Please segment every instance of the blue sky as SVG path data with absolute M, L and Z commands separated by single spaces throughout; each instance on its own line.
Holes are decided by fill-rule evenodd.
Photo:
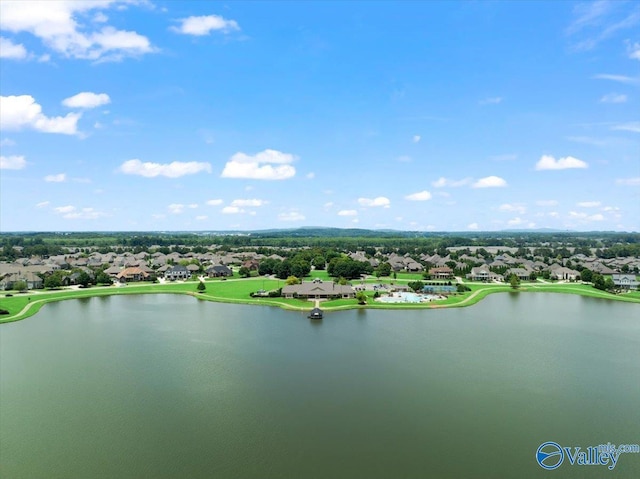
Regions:
M 0 155 L 0 227 L 1 231 L 172 230 L 246 230 L 319 226 L 434 231 L 483 231 L 537 228 L 640 231 L 640 5 L 631 1 L 561 2 L 294 2 L 30 1 L 0 2 Z

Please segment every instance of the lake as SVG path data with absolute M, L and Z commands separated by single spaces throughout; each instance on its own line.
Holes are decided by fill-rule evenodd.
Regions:
M 47 304 L 35 317 L 0 326 L 0 476 L 8 478 L 368 478 L 447 478 L 640 477 L 640 454 L 621 454 L 613 472 L 605 466 L 572 466 L 566 458 L 555 474 L 537 464 L 535 451 L 548 440 L 566 447 L 640 443 L 640 306 L 571 295 L 507 293 L 491 295 L 473 307 L 439 310 L 326 312 L 322 322 L 311 322 L 305 315 L 273 308 L 209 303 L 178 295 L 149 295 L 94 298 Z

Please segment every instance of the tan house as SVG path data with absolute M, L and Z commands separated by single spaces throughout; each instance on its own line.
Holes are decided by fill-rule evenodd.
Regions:
M 325 281 L 315 280 L 311 282 L 304 282 L 300 284 L 291 285 L 287 285 L 282 288 L 282 295 L 286 298 L 295 298 L 322 299 L 345 298 L 355 298 L 355 290 L 349 285 L 341 285 L 331 281 Z

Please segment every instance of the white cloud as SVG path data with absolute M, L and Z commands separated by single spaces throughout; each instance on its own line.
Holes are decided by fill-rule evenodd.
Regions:
M 476 222 L 470 224 L 466 227 L 470 230 L 478 230 L 479 228 L 479 227 L 478 223 L 474 223 Z
M 570 218 L 575 219 L 586 221 L 600 221 L 604 220 L 604 216 L 601 214 L 588 215 L 587 213 L 571 211 L 569 213 Z
M 328 209 L 334 206 L 334 203 L 332 202 L 327 202 L 322 206 L 326 209 Z
M 93 208 L 87 207 L 89 208 L 83 208 L 80 210 L 73 210 L 65 214 L 63 214 L 63 218 L 68 219 L 79 219 L 92 220 L 102 218 L 109 215 L 103 212 L 98 211 Z
M 397 156 L 396 161 L 403 163 L 407 163 L 412 162 L 412 158 L 410 156 L 406 155 L 402 155 L 398 157 Z
M 514 212 L 519 214 L 523 214 L 526 212 L 526 208 L 524 205 L 515 203 L 513 204 L 505 204 L 507 203 L 500 205 L 498 209 L 501 211 L 510 212 Z
M 472 178 L 464 178 L 460 180 L 456 180 L 448 179 L 444 177 L 440 177 L 437 181 L 432 182 L 432 186 L 437 188 L 448 187 L 459 187 L 468 185 L 472 182 Z
M 213 31 L 218 31 L 224 33 L 241 30 L 237 22 L 233 20 L 229 20 L 217 15 L 209 15 L 207 16 L 193 16 L 185 18 L 179 20 L 180 24 L 179 26 L 169 28 L 176 33 L 199 36 L 209 35 Z
M 595 79 L 600 79 L 614 81 L 619 83 L 628 84 L 634 85 L 640 83 L 640 78 L 614 74 L 599 74 L 592 77 Z
M 267 202 L 263 200 L 257 199 L 236 199 L 231 202 L 231 206 L 234 207 L 259 207 L 265 205 Z
M 184 212 L 185 205 L 181 204 L 173 203 L 174 204 L 170 204 L 167 208 L 170 214 L 180 214 Z
M 13 155 L 11 156 L 0 156 L 0 169 L 18 170 L 22 169 L 26 167 L 26 161 L 24 156 Z
M 196 222 L 197 221 L 203 221 L 209 218 L 205 215 L 199 215 L 195 217 Z
M 309 172 L 306 176 L 307 179 L 311 179 L 315 178 L 315 173 L 313 172 Z
M 64 214 L 72 212 L 76 210 L 76 208 L 75 206 L 67 205 L 68 206 L 55 207 L 54 210 L 55 212 L 60 214 Z
M 506 222 L 510 226 L 515 226 L 520 225 L 526 221 L 522 220 L 520 217 L 516 217 Z
M 81 113 L 69 113 L 63 117 L 48 117 L 42 113 L 42 108 L 31 95 L 20 95 L 18 96 L 0 96 L 0 129 L 7 130 L 19 130 L 23 128 L 30 128 L 41 132 L 73 135 L 77 133 L 77 123 L 81 116 Z
M 426 201 L 432 198 L 432 196 L 430 192 L 426 190 L 420 192 L 418 192 L 405 196 L 405 199 L 411 201 Z
M 632 177 L 630 178 L 621 178 L 616 180 L 616 184 L 628 186 L 640 186 L 640 177 Z
M 268 149 L 253 156 L 240 152 L 234 154 L 226 164 L 221 175 L 224 178 L 240 178 L 260 180 L 281 180 L 291 178 L 295 175 L 295 168 L 290 164 L 296 160 L 295 155 L 284 153 L 276 150 Z
M 635 43 L 633 44 L 629 44 L 628 47 L 629 58 L 632 59 L 640 60 L 640 43 Z
M 9 39 L 0 36 L 0 58 L 11 59 L 23 59 L 27 57 L 27 52 L 25 48 L 22 44 L 15 44 Z
M 627 102 L 627 95 L 615 93 L 611 93 L 604 95 L 600 100 L 601 103 L 623 103 Z
M 227 206 L 222 209 L 222 213 L 225 214 L 238 214 L 246 212 L 242 209 L 236 206 Z
M 303 221 L 306 219 L 304 215 L 296 211 L 289 211 L 291 212 L 280 213 L 277 218 L 281 221 L 295 222 L 296 221 Z
M 377 197 L 372 199 L 368 198 L 358 198 L 358 202 L 361 206 L 368 207 L 379 207 L 390 208 L 390 201 L 388 198 L 380 196 L 382 197 Z
M 413 143 L 419 143 L 421 140 L 421 136 L 419 135 L 414 135 L 412 139 Z
M 120 60 L 126 56 L 138 56 L 155 51 L 148 39 L 136 32 L 119 30 L 107 25 L 96 29 L 99 24 L 81 23 L 90 11 L 100 11 L 112 6 L 121 7 L 134 3 L 128 0 L 102 0 L 96 1 L 76 0 L 74 1 L 43 1 L 37 2 L 15 1 L 0 2 L 0 29 L 16 33 L 29 33 L 40 39 L 46 47 L 66 57 L 99 61 Z
M 218 206 L 222 204 L 224 200 L 220 199 L 214 199 L 206 201 L 206 204 L 210 206 Z
M 58 174 L 54 174 L 45 176 L 44 179 L 47 182 L 65 182 L 67 178 L 65 173 L 62 173 Z
M 142 162 L 138 159 L 133 159 L 124 162 L 118 170 L 124 174 L 137 175 L 149 178 L 161 176 L 171 178 L 177 178 L 182 176 L 204 172 L 211 173 L 211 164 L 203 162 L 179 162 L 175 161 L 168 164 L 163 164 L 151 162 Z
M 357 216 L 357 214 L 358 214 L 356 210 L 341 210 L 336 214 L 339 216 Z
M 490 97 L 479 101 L 480 106 L 481 105 L 498 104 L 502 102 L 503 98 L 501 97 Z
M 640 133 L 640 122 L 628 122 L 628 123 L 616 125 L 610 128 L 613 130 L 620 131 L 628 131 L 636 133 Z
M 540 200 L 535 203 L 539 206 L 543 206 L 547 207 L 559 205 L 557 200 Z
M 479 179 L 471 185 L 474 188 L 484 188 L 503 187 L 507 187 L 507 183 L 503 178 L 496 176 L 490 176 Z
M 44 201 L 36 204 L 37 209 L 38 208 L 42 208 L 46 207 L 50 205 L 50 202 L 48 201 Z
M 579 202 L 578 201 L 577 206 L 587 208 L 599 207 L 601 204 L 601 202 L 599 201 L 585 201 L 583 202 Z
M 535 170 L 558 170 L 580 168 L 588 168 L 588 164 L 586 162 L 570 156 L 559 158 L 557 161 L 553 156 L 547 155 L 543 155 L 535 166 Z
M 4 139 L 0 140 L 0 147 L 7 146 L 15 146 L 16 144 L 17 143 L 13 140 L 9 138 L 2 138 Z
M 559 217 L 559 213 L 555 211 L 553 211 L 548 213 L 548 216 L 556 218 Z
M 67 98 L 62 101 L 62 105 L 72 108 L 84 108 L 89 109 L 108 104 L 111 102 L 109 95 L 102 93 L 98 94 L 91 92 L 81 92 L 71 97 Z

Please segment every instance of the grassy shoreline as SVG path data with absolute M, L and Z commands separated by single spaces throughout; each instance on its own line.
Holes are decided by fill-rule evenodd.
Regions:
M 0 308 L 9 311 L 10 315 L 0 316 L 0 323 L 8 323 L 25 319 L 38 313 L 45 304 L 64 300 L 106 296 L 140 294 L 182 294 L 191 296 L 199 300 L 226 303 L 271 306 L 293 311 L 310 311 L 314 306 L 314 302 L 295 299 L 275 298 L 250 298 L 249 293 L 261 289 L 274 289 L 282 285 L 281 281 L 271 279 L 252 278 L 223 281 L 206 281 L 207 290 L 203 292 L 196 292 L 197 282 L 191 281 L 176 283 L 154 284 L 133 284 L 122 287 L 111 286 L 82 289 L 67 289 L 52 291 L 34 291 L 27 293 L 18 293 L 11 297 L 0 298 Z M 341 299 L 321 302 L 322 308 L 326 311 L 335 311 L 360 308 L 393 310 L 414 309 L 437 309 L 472 306 L 491 294 L 515 291 L 507 285 L 464 283 L 471 288 L 470 292 L 453 295 L 445 300 L 429 303 L 379 303 L 374 301 L 372 293 L 368 292 L 368 301 L 366 305 L 359 305 L 355 299 Z M 640 303 L 640 292 L 634 292 L 617 295 L 594 289 L 592 286 L 575 283 L 524 283 L 517 291 L 522 293 L 537 292 L 547 292 L 567 294 L 575 294 L 603 299 L 636 303 Z M 408 279 L 397 279 L 397 283 L 405 283 Z

